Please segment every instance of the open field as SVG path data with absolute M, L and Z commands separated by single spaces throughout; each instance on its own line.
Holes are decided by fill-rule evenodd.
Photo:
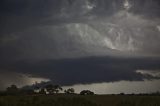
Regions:
M 125 95 L 84 95 L 86 96 L 82 95 L 35 95 L 37 96 L 31 95 L 33 96 L 0 96 L 0 106 L 160 106 L 160 96 L 141 96 L 131 95 L 133 96 Z

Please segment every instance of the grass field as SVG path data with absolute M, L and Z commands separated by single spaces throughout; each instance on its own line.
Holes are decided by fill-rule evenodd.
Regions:
M 79 95 L 34 95 L 30 96 L 0 96 L 0 106 L 160 106 L 160 96 L 141 96 L 131 95 L 133 96 L 125 95 L 85 95 L 87 96 Z

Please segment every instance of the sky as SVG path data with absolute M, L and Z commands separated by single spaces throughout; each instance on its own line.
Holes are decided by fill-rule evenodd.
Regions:
M 160 13 L 160 1 L 156 0 L 1 0 L 0 3 L 0 85 L 0 89 L 4 90 L 8 85 L 15 84 L 20 87 L 27 85 L 31 85 L 36 82 L 40 83 L 42 81 L 46 82 L 50 81 L 55 84 L 59 84 L 65 88 L 74 87 L 77 92 L 84 89 L 90 89 L 97 93 L 101 94 L 118 93 L 122 92 L 127 93 L 147 93 L 160 91 Z M 150 90 L 145 90 L 146 86 Z

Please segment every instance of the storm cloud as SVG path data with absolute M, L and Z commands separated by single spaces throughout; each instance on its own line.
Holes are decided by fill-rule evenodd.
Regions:
M 159 79 L 160 77 L 150 75 L 150 74 L 147 75 L 143 74 L 143 71 L 137 71 L 140 70 L 144 70 L 148 71 L 148 74 L 150 70 L 154 70 L 159 73 L 160 65 L 160 60 L 156 58 L 141 58 L 143 59 L 135 58 L 122 58 L 102 57 L 86 57 L 88 58 L 71 59 L 67 59 L 49 60 L 34 62 L 23 61 L 11 64 L 8 66 L 4 67 L 4 69 L 10 70 L 21 73 L 31 74 L 39 76 L 44 76 L 42 77 L 48 78 L 55 83 L 57 83 L 63 85 L 85 84 L 94 83 L 109 82 L 113 82 L 122 80 L 135 81 L 142 81 L 145 79 Z
M 107 82 L 111 82 L 123 80 L 134 81 L 142 81 L 145 79 L 159 79 L 159 76 L 153 76 L 153 74 L 148 74 L 148 72 L 156 71 L 158 73 L 160 69 L 160 2 L 157 0 L 33 0 L 1 0 L 0 5 L 0 70 L 1 73 L 7 72 L 9 77 L 11 72 L 36 76 L 49 79 L 55 83 L 63 85 L 85 84 Z M 6 82 L 2 76 L 1 78 L 1 82 Z M 147 70 L 147 75 L 143 73 Z M 7 73 L 2 75 L 7 76 Z

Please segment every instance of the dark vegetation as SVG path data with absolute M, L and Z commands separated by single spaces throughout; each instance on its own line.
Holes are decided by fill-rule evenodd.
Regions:
M 0 106 L 98 106 L 97 104 L 91 101 L 81 97 L 67 96 L 69 97 L 62 95 L 64 96 L 56 95 L 48 95 L 50 96 L 42 95 L 44 96 L 40 95 L 38 97 L 38 95 L 36 96 L 10 96 L 0 97 Z
M 160 96 L 141 96 L 133 95 L 135 96 L 125 95 L 70 95 L 60 94 L 56 94 L 54 95 L 30 95 L 12 96 L 0 96 L 0 106 L 160 106 Z
M 80 92 L 80 95 L 94 95 L 94 92 L 93 92 L 89 90 L 84 90 Z
M 1 96 L 5 96 L 10 95 L 8 96 L 15 95 L 48 95 L 63 94 L 72 94 L 76 95 L 74 88 L 71 88 L 63 90 L 63 89 L 60 85 L 56 85 L 48 84 L 49 85 L 41 86 L 42 87 L 35 85 L 33 86 L 35 87 L 29 88 L 19 88 L 15 85 L 12 85 L 6 89 L 7 90 L 2 92 L 1 90 L 0 94 Z M 89 90 L 82 90 L 80 93 L 80 95 L 94 95 L 94 92 L 93 92 Z
M 114 94 L 110 95 L 95 95 L 94 92 L 93 92 L 89 90 L 83 90 L 78 94 L 76 94 L 74 88 L 71 88 L 64 90 L 58 85 L 55 85 L 49 84 L 42 87 L 36 86 L 35 85 L 33 89 L 18 89 L 16 85 L 12 85 L 5 90 L 7 91 L 0 92 L 0 106 L 160 106 L 160 93 L 158 92 L 150 94 L 127 94 L 121 93 L 117 95 Z M 61 91 L 63 90 L 64 92 Z

